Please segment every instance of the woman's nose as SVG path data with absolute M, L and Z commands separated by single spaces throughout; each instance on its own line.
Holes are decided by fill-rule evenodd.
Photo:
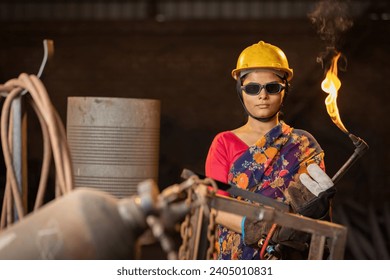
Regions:
M 258 93 L 259 99 L 267 99 L 268 97 L 268 95 L 265 89 L 266 88 L 262 88 L 259 93 L 259 95 Z

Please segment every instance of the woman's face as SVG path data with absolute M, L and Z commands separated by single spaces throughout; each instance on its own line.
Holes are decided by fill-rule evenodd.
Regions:
M 280 108 L 285 92 L 284 90 L 277 94 L 268 94 L 263 87 L 258 95 L 251 95 L 247 94 L 244 90 L 242 92 L 244 103 L 248 111 L 254 116 L 260 118 L 266 118 L 271 116 L 275 114 Z M 259 71 L 250 72 L 245 78 L 242 85 L 246 85 L 250 83 L 258 83 L 262 85 L 272 82 L 278 82 L 284 84 L 282 80 L 275 73 L 268 71 L 263 71 L 259 70 Z

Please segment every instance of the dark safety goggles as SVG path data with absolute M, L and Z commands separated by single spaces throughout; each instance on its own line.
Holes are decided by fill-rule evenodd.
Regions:
M 284 88 L 285 90 L 285 85 L 281 83 L 277 82 L 272 82 L 262 85 L 258 83 L 250 83 L 241 87 L 241 89 L 245 91 L 248 95 L 258 95 L 261 91 L 264 88 L 267 93 L 273 95 L 271 94 L 276 94 L 280 93 Z

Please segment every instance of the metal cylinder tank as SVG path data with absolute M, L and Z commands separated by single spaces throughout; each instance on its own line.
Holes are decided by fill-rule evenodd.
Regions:
M 119 198 L 136 194 L 138 182 L 148 179 L 158 180 L 158 171 L 160 128 L 160 100 L 149 99 L 90 97 L 68 97 L 67 120 L 67 136 L 72 158 L 75 183 L 75 187 L 86 187 L 105 191 Z

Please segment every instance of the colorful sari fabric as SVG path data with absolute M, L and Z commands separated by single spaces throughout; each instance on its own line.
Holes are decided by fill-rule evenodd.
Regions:
M 284 199 L 284 190 L 299 181 L 299 174 L 306 172 L 306 166 L 314 162 L 324 169 L 323 152 L 316 140 L 308 132 L 292 128 L 283 122 L 280 123 L 246 150 L 231 166 L 228 176 L 228 182 L 244 189 L 283 201 Z M 218 240 L 216 245 L 218 259 L 259 259 L 259 248 L 244 245 L 241 234 L 233 232 L 222 226 L 218 226 L 217 234 Z

